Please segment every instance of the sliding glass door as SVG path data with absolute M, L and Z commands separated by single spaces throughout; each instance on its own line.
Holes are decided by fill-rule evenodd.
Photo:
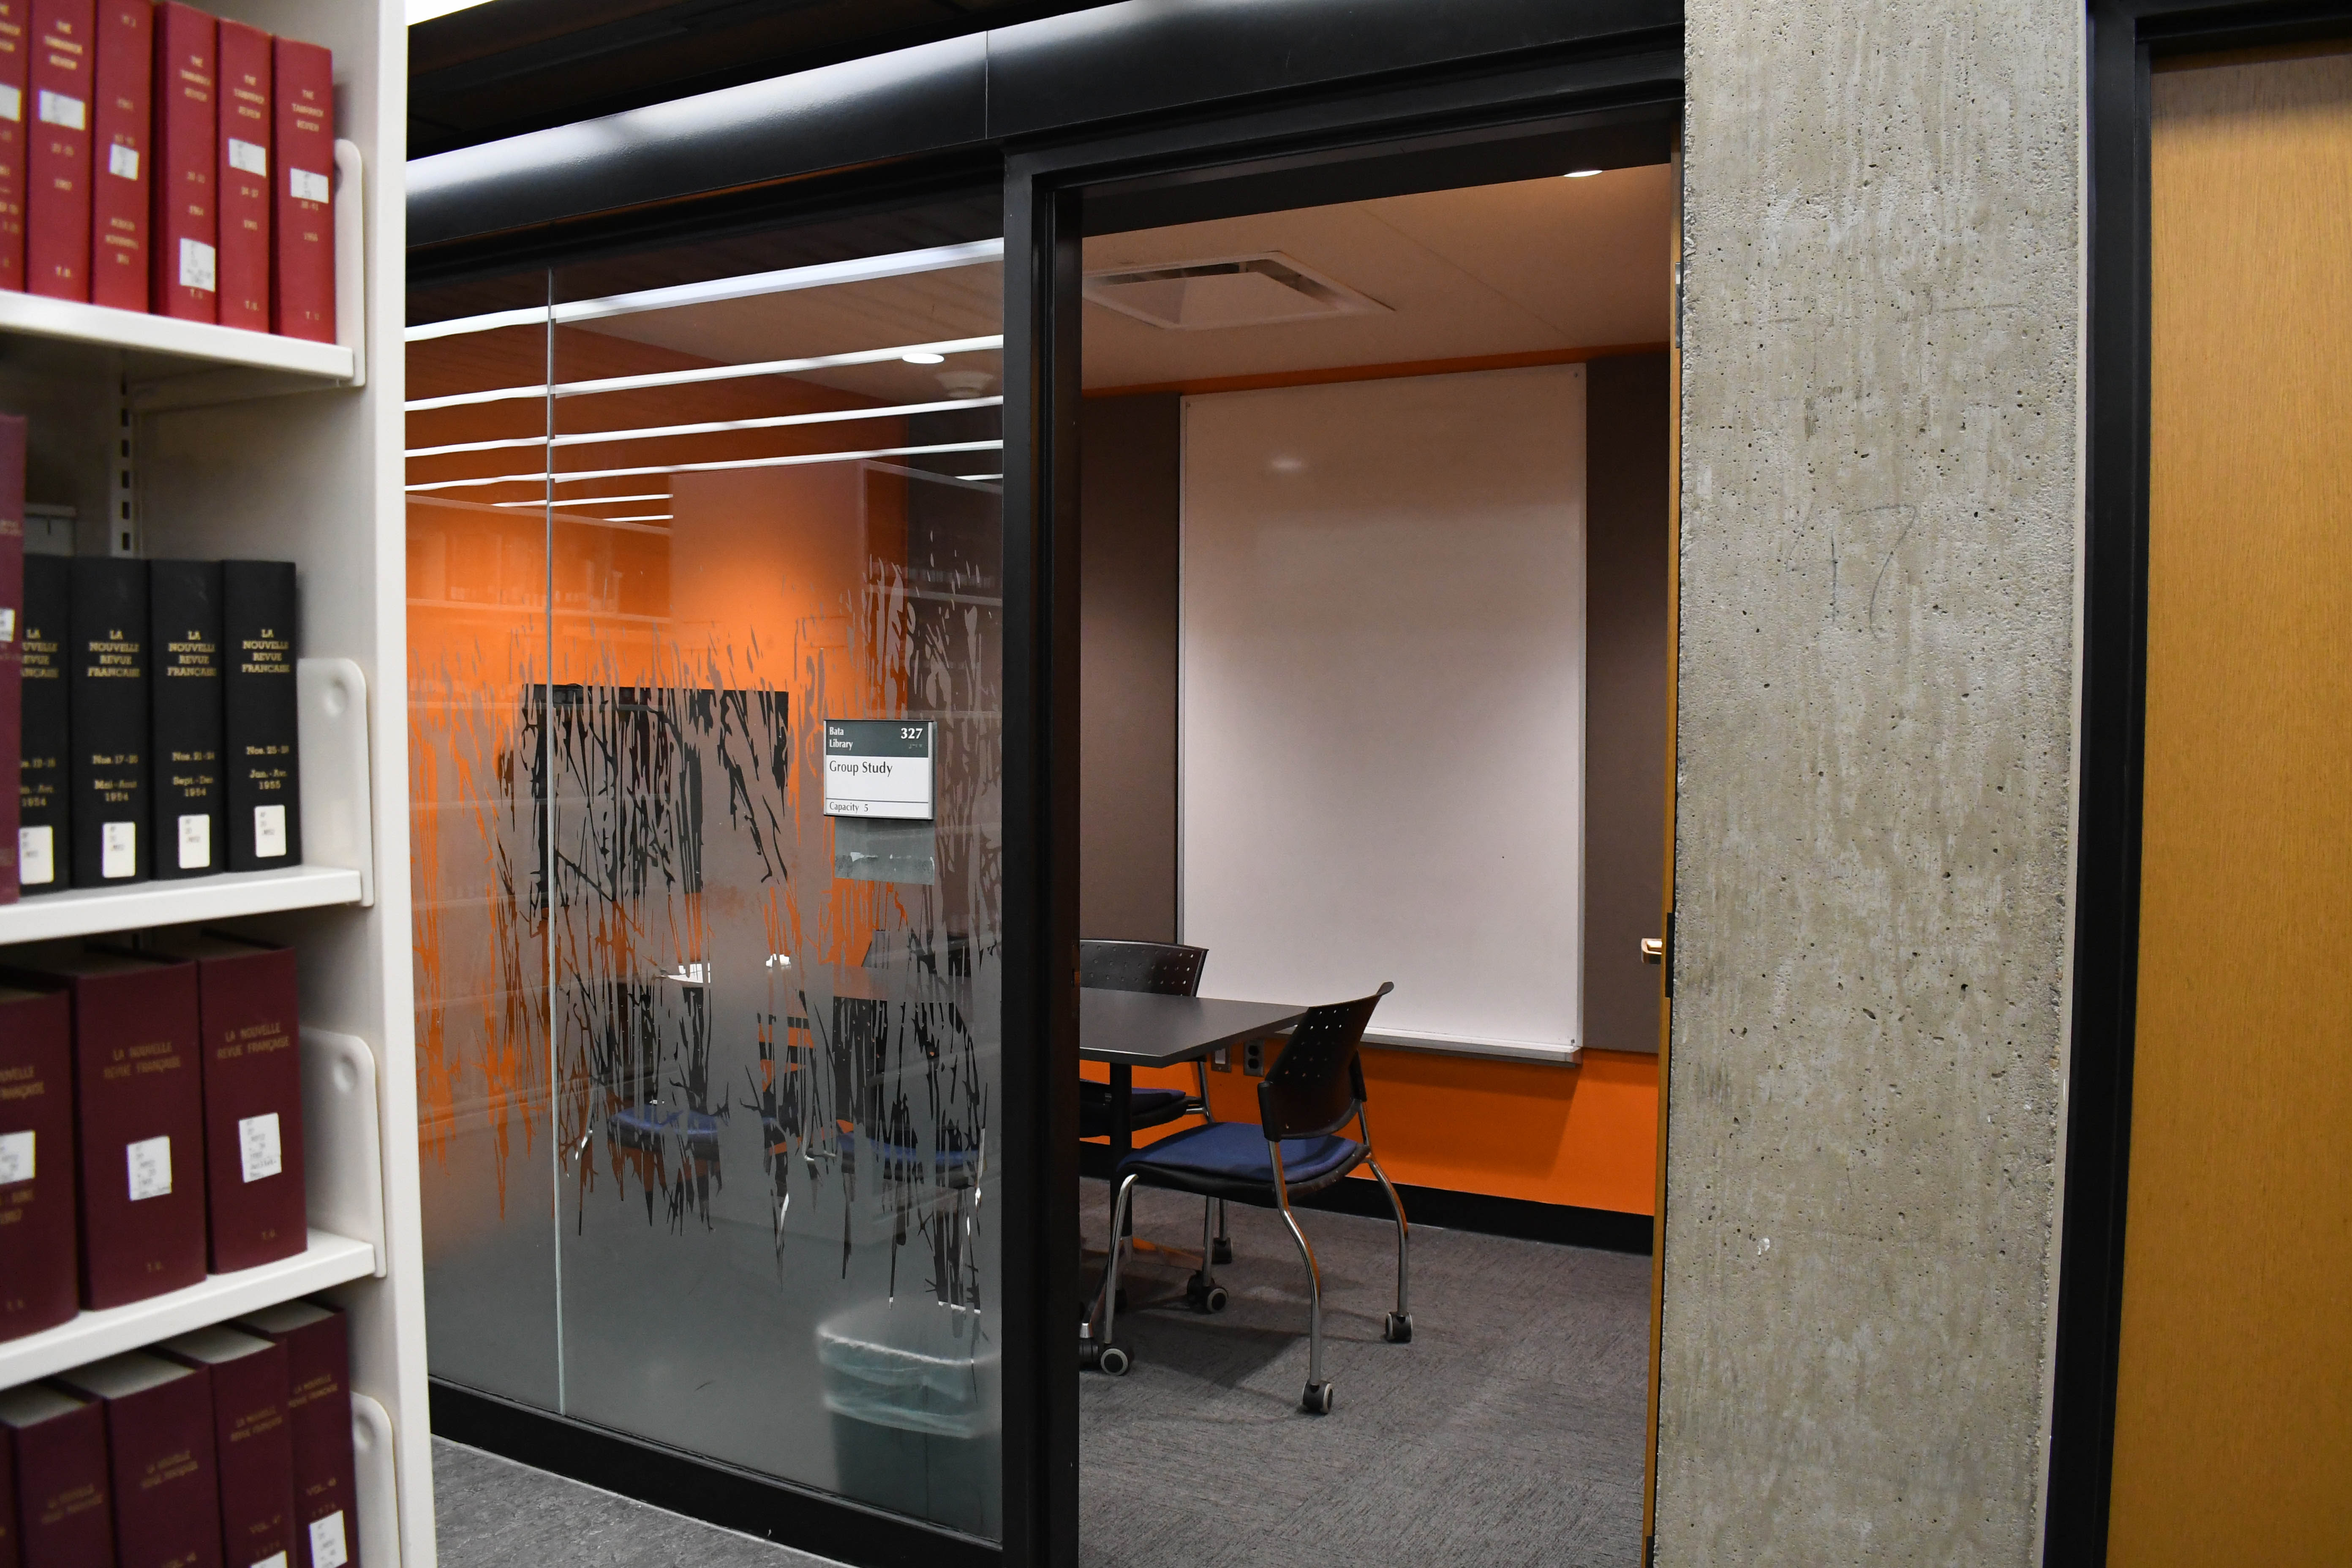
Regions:
M 1001 245 L 917 216 L 894 224 L 772 231 L 574 263 L 499 286 L 537 302 L 509 305 L 488 285 L 445 290 L 411 331 L 412 715 L 434 1372 L 454 1383 L 985 1538 L 1001 1533 L 1000 1088 L 1002 953 Z

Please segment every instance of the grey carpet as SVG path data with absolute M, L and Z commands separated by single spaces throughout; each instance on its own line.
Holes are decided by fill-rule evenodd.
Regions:
M 434 1439 L 435 1508 L 439 1564 L 444 1568 L 839 1568 L 828 1560 L 701 1522 L 437 1437 Z
M 1639 1563 L 1650 1259 L 1422 1227 L 1412 1233 L 1413 1342 L 1397 1347 L 1381 1339 L 1394 1285 L 1393 1226 L 1356 1216 L 1302 1211 L 1325 1280 L 1325 1375 L 1335 1384 L 1336 1412 L 1319 1419 L 1297 1409 L 1307 1369 L 1306 1277 L 1278 1214 L 1232 1205 L 1235 1262 L 1217 1270 L 1234 1302 L 1220 1317 L 1196 1316 L 1178 1301 L 1122 1317 L 1116 1336 L 1137 1358 L 1124 1379 L 1088 1373 L 1081 1379 L 1081 1559 L 1087 1568 L 1283 1568 L 1315 1561 L 1366 1568 L 1630 1566 Z M 1199 1247 L 1200 1200 L 1142 1193 L 1138 1234 L 1171 1247 Z M 1163 1258 L 1145 1263 L 1131 1300 L 1181 1293 L 1185 1269 Z M 1089 1181 L 1082 1197 L 1090 1248 L 1100 1248 L 1108 1226 L 1108 1186 Z

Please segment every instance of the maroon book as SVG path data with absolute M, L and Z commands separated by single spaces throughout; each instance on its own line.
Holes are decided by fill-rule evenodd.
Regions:
M 21 291 L 24 287 L 25 241 L 25 203 L 27 191 L 27 95 L 30 50 L 30 0 L 0 0 L 0 289 Z
M 76 1369 L 55 1380 L 70 1390 L 100 1400 L 105 1411 L 109 1482 L 113 1502 L 116 1568 L 221 1568 L 220 1522 L 210 1388 L 206 1378 L 185 1365 L 134 1351 Z
M 208 933 L 166 939 L 160 950 L 173 957 L 195 961 L 198 974 L 210 1270 L 221 1274 L 299 1254 L 308 1246 L 296 964 L 293 950 Z
M 249 1315 L 234 1326 L 286 1346 L 291 1388 L 289 1409 L 293 1437 L 297 1550 L 290 1568 L 337 1568 L 359 1563 L 346 1321 L 343 1312 L 307 1301 L 290 1301 Z
M 104 1413 L 98 1404 L 47 1385 L 29 1384 L 0 1392 L 0 1445 L 11 1451 L 16 1473 L 16 1521 L 23 1568 L 114 1568 Z
M 217 25 L 214 16 L 174 0 L 155 6 L 155 162 L 152 310 L 174 318 L 210 322 L 217 320 L 217 205 L 215 191 L 218 127 L 216 95 Z
M 46 965 L 71 992 L 75 1014 L 74 1075 L 78 1125 L 82 1305 L 92 1310 L 114 1307 L 198 1283 L 206 1273 L 197 967 L 95 952 Z
M 22 729 L 23 629 L 25 619 L 24 502 L 27 422 L 21 416 L 0 415 L 0 782 L 20 777 Z M 19 791 L 0 788 L 0 903 L 16 902 L 19 896 L 18 862 Z
M 16 1338 L 69 1321 L 78 1311 L 74 1194 L 74 1125 L 70 1003 L 65 991 L 0 988 L 0 1342 Z
M 279 334 L 328 342 L 336 341 L 334 249 L 331 195 L 334 168 L 331 53 L 322 47 L 281 37 L 273 39 L 275 127 L 273 148 L 277 263 L 274 271 L 272 326 Z
M 270 330 L 272 187 L 269 177 L 269 148 L 273 134 L 272 37 L 257 27 L 224 18 L 219 23 L 218 278 L 218 319 L 222 324 L 266 332 Z
M 144 312 L 149 306 L 149 233 L 151 197 L 151 84 L 154 53 L 152 0 L 97 0 L 94 120 L 92 127 L 90 297 L 92 303 Z
M 288 1405 L 290 1392 L 286 1349 L 269 1340 L 215 1326 L 166 1341 L 155 1348 L 164 1356 L 204 1372 L 210 1381 L 225 1568 L 290 1568 L 294 1549 L 293 1449 Z
M 90 110 L 95 0 L 32 0 L 33 48 L 28 66 L 26 255 L 26 287 L 29 292 L 73 300 L 88 300 L 90 222 Z
M 0 1568 L 23 1568 L 16 1518 L 16 1487 L 14 1443 L 5 1432 L 0 1432 Z

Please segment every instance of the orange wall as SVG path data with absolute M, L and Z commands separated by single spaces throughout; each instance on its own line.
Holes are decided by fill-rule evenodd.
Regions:
M 1588 1051 L 1574 1068 L 1367 1047 L 1364 1054 L 1370 1121 L 1383 1167 L 1396 1183 L 1469 1193 L 1644 1215 L 1654 1213 L 1658 1058 L 1652 1055 Z M 1237 1051 L 1233 1071 L 1209 1073 L 1212 1106 L 1218 1120 L 1255 1121 L 1255 1079 L 1242 1072 Z M 1136 1081 L 1190 1089 L 1192 1069 L 1139 1073 Z M 1188 1120 L 1139 1135 L 1141 1142 L 1198 1123 Z M 1087 1076 L 1100 1079 L 1106 1069 L 1088 1063 Z

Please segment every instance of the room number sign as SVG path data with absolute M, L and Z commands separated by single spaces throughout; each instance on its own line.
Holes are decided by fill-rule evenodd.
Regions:
M 829 720 L 824 722 L 824 811 L 826 816 L 929 820 L 934 817 L 935 721 Z

